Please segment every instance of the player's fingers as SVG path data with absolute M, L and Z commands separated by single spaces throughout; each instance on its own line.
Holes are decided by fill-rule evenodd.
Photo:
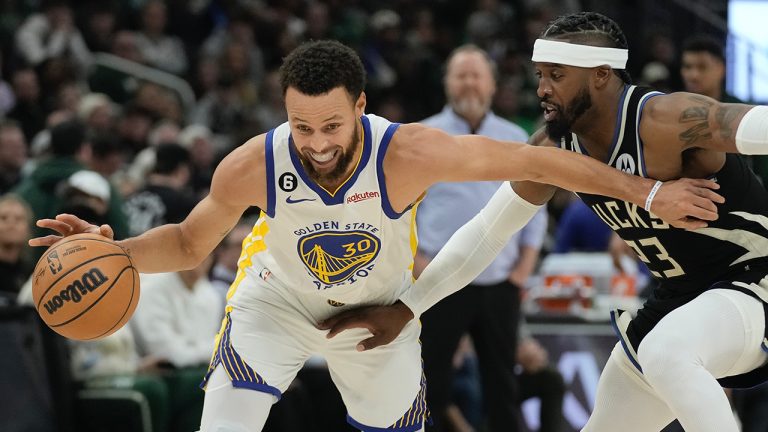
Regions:
M 88 222 L 83 220 L 76 216 L 69 214 L 60 214 L 56 216 L 56 220 L 69 224 L 72 228 L 73 232 L 80 233 L 86 232 L 89 233 L 99 234 L 99 229 L 94 225 Z
M 718 218 L 718 214 L 716 209 L 710 209 L 702 206 L 706 206 L 706 200 L 700 198 L 700 199 L 694 201 L 693 205 L 687 205 L 686 210 L 687 216 L 707 221 L 713 221 Z M 711 201 L 709 204 L 711 205 Z
M 706 227 L 707 223 L 704 221 L 693 218 L 684 218 L 676 221 L 672 225 L 678 228 L 689 230 L 693 230 Z
M 719 203 L 721 204 L 725 202 L 725 198 L 721 195 L 714 191 L 708 188 L 704 187 L 697 187 L 692 191 L 699 196 L 715 203 Z
M 317 328 L 323 330 L 328 330 L 334 326 L 340 321 L 344 319 L 350 315 L 349 311 L 343 312 L 328 318 L 317 323 Z
M 72 227 L 68 224 L 64 222 L 58 220 L 52 219 L 42 219 L 35 222 L 38 227 L 51 229 L 59 233 L 64 236 L 69 235 L 72 231 Z
M 356 350 L 360 352 L 369 350 L 388 343 L 384 339 L 378 336 L 373 336 L 359 342 L 356 347 Z
M 42 246 L 47 247 L 52 245 L 63 238 L 62 236 L 52 235 L 48 235 L 48 236 L 33 238 L 28 241 L 28 245 L 35 247 Z
M 354 328 L 368 328 L 368 323 L 364 319 L 359 316 L 350 316 L 346 318 L 341 320 L 331 327 L 327 336 L 326 337 L 330 339 L 338 334 L 343 331 Z
M 706 179 L 687 179 L 688 183 L 692 184 L 692 185 L 704 188 L 715 190 L 719 189 L 720 185 L 716 182 L 712 180 Z
M 108 238 L 112 240 L 114 240 L 114 231 L 109 225 L 105 224 L 99 227 L 99 233 L 103 236 Z

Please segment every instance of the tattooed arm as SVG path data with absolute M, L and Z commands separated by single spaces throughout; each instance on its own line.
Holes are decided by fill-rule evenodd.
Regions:
M 724 104 L 706 96 L 681 92 L 650 98 L 643 111 L 643 120 L 640 130 L 641 138 L 651 137 L 664 140 L 665 145 L 673 146 L 677 144 L 681 151 L 697 148 L 732 153 L 738 153 L 735 139 L 737 130 L 742 119 L 753 106 L 742 104 Z

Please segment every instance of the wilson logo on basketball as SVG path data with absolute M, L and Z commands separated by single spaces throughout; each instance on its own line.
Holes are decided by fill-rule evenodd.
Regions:
M 80 280 L 76 280 L 50 299 L 43 305 L 49 314 L 53 314 L 67 302 L 79 303 L 84 296 L 93 291 L 105 283 L 108 279 L 99 269 L 94 267 L 84 273 Z
M 369 191 L 371 192 L 356 193 L 347 197 L 346 202 L 349 203 L 354 203 L 362 201 L 369 199 L 381 197 L 380 196 L 379 192 L 375 191 Z

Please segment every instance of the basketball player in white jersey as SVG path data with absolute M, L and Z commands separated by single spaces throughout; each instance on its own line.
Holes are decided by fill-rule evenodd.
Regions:
M 656 191 L 652 180 L 627 175 L 583 156 L 552 148 L 537 148 L 518 143 L 497 141 L 478 136 L 454 136 L 416 124 L 399 125 L 365 112 L 364 68 L 353 50 L 334 41 L 304 43 L 286 58 L 280 72 L 289 121 L 266 134 L 255 137 L 228 155 L 215 171 L 210 193 L 181 224 L 160 226 L 137 237 L 119 242 L 130 254 L 139 272 L 167 272 L 193 267 L 212 251 L 249 206 L 258 206 L 263 213 L 244 242 L 237 276 L 229 291 L 225 317 L 204 385 L 206 394 L 201 428 L 202 432 L 261 431 L 272 404 L 280 398 L 306 360 L 313 354 L 323 355 L 348 410 L 348 422 L 360 430 L 421 431 L 427 412 L 424 400 L 425 384 L 421 368 L 418 324 L 413 320 L 391 344 L 376 350 L 357 352 L 357 341 L 369 334 L 361 329 L 330 339 L 317 323 L 352 306 L 393 304 L 412 283 L 411 269 L 417 241 L 414 226 L 415 205 L 429 186 L 439 181 L 497 180 L 504 179 L 545 181 L 573 190 L 608 195 L 641 205 L 650 200 L 655 213 L 668 222 L 686 228 L 697 228 L 716 218 L 716 183 L 706 180 L 686 180 L 668 183 Z M 96 227 L 66 214 L 37 223 L 65 235 L 86 231 L 110 236 L 109 226 Z M 32 239 L 30 245 L 51 245 L 59 236 Z
M 584 12 L 556 18 L 535 43 L 532 57 L 539 76 L 538 94 L 541 99 L 547 127 L 533 137 L 539 144 L 556 146 L 592 157 L 618 169 L 641 177 L 665 180 L 683 177 L 715 178 L 726 201 L 718 206 L 719 218 L 704 229 L 680 230 L 660 222 L 646 209 L 608 197 L 587 193 L 578 194 L 593 211 L 635 250 L 661 284 L 634 318 L 618 311 L 611 314 L 619 340 L 601 376 L 594 411 L 583 431 L 657 432 L 676 418 L 688 432 L 736 432 L 738 427 L 722 387 L 750 387 L 768 380 L 766 324 L 768 301 L 768 193 L 738 154 L 768 154 L 768 107 L 720 103 L 710 98 L 688 93 L 664 94 L 632 85 L 624 69 L 628 54 L 626 39 L 615 22 L 598 13 Z M 476 277 L 505 243 L 506 239 L 532 216 L 537 206 L 551 197 L 554 187 L 528 182 L 503 187 L 475 219 L 460 229 L 400 300 L 411 310 L 403 314 L 403 306 L 370 308 L 342 314 L 323 323 L 333 336 L 346 328 L 365 326 L 378 336 L 366 342 L 367 349 L 388 342 L 405 322 L 392 319 L 419 313 Z M 387 314 L 388 309 L 398 310 L 398 314 Z

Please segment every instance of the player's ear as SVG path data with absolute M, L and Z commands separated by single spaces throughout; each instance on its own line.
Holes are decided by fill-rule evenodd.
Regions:
M 607 66 L 601 66 L 593 69 L 592 77 L 595 88 L 599 89 L 603 87 L 608 83 L 611 76 L 613 72 L 611 68 Z
M 360 117 L 361 116 L 365 113 L 366 101 L 366 96 L 365 92 L 361 92 L 360 95 L 355 103 L 355 111 L 356 117 Z

